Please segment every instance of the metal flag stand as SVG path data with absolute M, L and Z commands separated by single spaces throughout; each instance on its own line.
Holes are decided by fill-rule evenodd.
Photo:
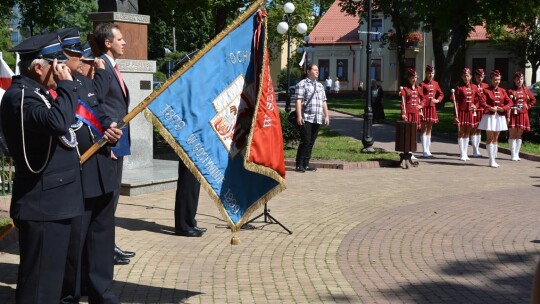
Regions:
M 290 230 L 277 220 L 271 215 L 270 214 L 270 209 L 268 209 L 267 204 L 266 202 L 264 205 L 264 209 L 263 213 L 262 213 L 245 223 L 242 227 L 246 226 L 262 216 L 264 216 L 264 222 L 268 224 L 277 224 L 279 225 L 290 234 L 292 234 L 292 231 Z

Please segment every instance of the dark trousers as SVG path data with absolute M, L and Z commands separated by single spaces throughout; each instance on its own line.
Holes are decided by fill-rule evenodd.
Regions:
M 64 220 L 45 222 L 17 220 L 15 223 L 19 230 L 19 239 L 20 261 L 16 292 L 16 303 L 21 304 L 59 303 L 61 296 L 62 286 L 68 251 L 68 246 L 70 239 L 72 219 L 66 219 Z
M 121 187 L 123 168 L 123 161 L 124 157 L 119 157 L 116 161 L 116 169 L 117 177 L 118 189 L 114 191 L 113 198 L 114 209 L 116 212 L 117 205 L 118 205 Z
M 189 170 L 183 162 L 179 160 L 178 177 L 175 204 L 175 230 L 180 231 L 185 231 L 197 226 L 195 218 L 197 210 L 200 191 L 200 184 L 195 177 Z
M 296 166 L 305 166 L 309 165 L 309 162 L 311 158 L 312 151 L 315 141 L 317 137 L 320 126 L 319 124 L 312 123 L 305 121 L 303 126 L 300 127 L 300 135 L 301 139 L 298 148 L 296 158 Z
M 81 240 L 78 244 L 77 252 L 71 250 L 69 259 L 71 266 L 66 267 L 66 275 L 64 285 L 64 292 L 63 303 L 78 303 L 81 295 L 81 289 L 84 288 L 88 295 L 88 301 L 90 304 L 99 303 L 119 303 L 118 299 L 110 290 L 113 282 L 114 264 L 114 238 L 115 234 L 113 192 L 97 197 L 85 199 L 85 212 L 80 221 L 78 232 L 81 236 Z M 76 248 L 73 243 L 70 248 Z

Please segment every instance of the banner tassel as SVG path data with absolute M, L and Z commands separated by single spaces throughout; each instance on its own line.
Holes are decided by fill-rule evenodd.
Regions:
M 236 236 L 236 232 L 235 235 L 234 233 L 231 239 L 231 245 L 239 245 L 241 241 L 240 238 Z

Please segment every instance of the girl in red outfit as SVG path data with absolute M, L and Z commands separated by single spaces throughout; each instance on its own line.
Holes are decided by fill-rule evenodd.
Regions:
M 506 91 L 514 104 L 512 107 L 509 114 L 509 122 L 508 126 L 509 130 L 509 145 L 511 152 L 511 159 L 514 161 L 520 161 L 519 153 L 522 142 L 522 136 L 524 131 L 530 131 L 530 123 L 528 111 L 536 102 L 536 99 L 530 90 L 524 86 L 524 75 L 520 72 L 516 72 L 514 75 L 514 87 Z
M 469 139 L 472 130 L 477 127 L 478 123 L 475 118 L 476 110 L 480 105 L 481 99 L 482 98 L 477 89 L 471 82 L 471 72 L 469 68 L 464 68 L 461 75 L 462 83 L 456 87 L 452 96 L 451 97 L 455 104 L 457 115 L 455 118 L 455 123 L 458 127 L 458 143 L 460 151 L 460 160 L 464 161 L 468 161 L 470 160 L 467 154 Z
M 485 98 L 484 95 L 483 90 L 488 88 L 489 86 L 487 83 L 483 82 L 485 75 L 484 69 L 479 68 L 474 71 L 474 79 L 473 83 L 477 88 L 478 92 L 483 99 Z M 471 142 L 473 149 L 473 157 L 482 157 L 482 156 L 479 150 L 479 145 L 481 141 L 481 130 L 476 127 L 471 132 Z M 480 107 L 476 109 L 476 120 L 479 124 L 482 118 L 484 109 Z
M 420 89 L 421 93 L 424 97 L 423 107 L 422 109 L 423 115 L 421 118 L 421 126 L 422 138 L 421 138 L 423 150 L 423 157 L 433 157 L 430 151 L 431 139 L 431 135 L 433 124 L 439 122 L 438 116 L 436 110 L 436 104 L 443 100 L 444 95 L 437 81 L 433 80 L 435 74 L 435 70 L 431 65 L 427 65 L 425 70 L 426 72 L 426 78 L 420 84 Z
M 407 71 L 409 84 L 405 87 L 404 87 L 400 93 L 400 95 L 405 97 L 405 103 L 401 102 L 401 116 L 403 121 L 416 122 L 417 126 L 417 129 L 420 129 L 420 117 L 421 113 L 423 96 L 419 88 L 416 83 L 417 81 L 417 76 L 416 72 L 414 68 L 410 67 Z
M 490 74 L 491 86 L 484 90 L 485 101 L 483 99 L 482 106 L 484 109 L 484 114 L 478 128 L 482 130 L 486 130 L 487 139 L 486 144 L 489 160 L 489 166 L 496 168 L 500 166 L 495 161 L 498 148 L 498 139 L 500 132 L 507 130 L 506 114 L 512 105 L 512 102 L 504 89 L 499 87 L 501 79 L 501 73 L 497 70 L 495 70 Z

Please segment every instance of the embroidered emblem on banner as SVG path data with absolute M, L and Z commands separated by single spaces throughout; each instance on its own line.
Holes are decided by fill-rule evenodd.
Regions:
M 244 75 L 239 75 L 212 103 L 217 114 L 211 119 L 210 123 L 212 128 L 228 152 L 231 159 L 237 156 L 245 147 L 247 142 L 246 137 L 249 131 L 253 109 L 251 101 L 255 99 L 255 91 L 252 84 L 244 88 L 245 80 Z

